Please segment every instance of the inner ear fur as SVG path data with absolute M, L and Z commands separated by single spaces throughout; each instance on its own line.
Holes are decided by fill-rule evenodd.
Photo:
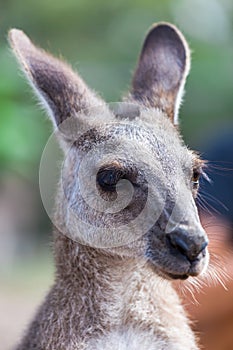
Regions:
M 185 81 L 190 68 L 190 51 L 187 43 L 181 32 L 174 26 L 168 23 L 163 22 L 154 25 L 149 31 L 145 39 L 134 75 L 132 80 L 131 99 L 141 103 L 147 107 L 159 108 L 171 119 L 174 124 L 178 124 L 178 112 L 183 92 Z

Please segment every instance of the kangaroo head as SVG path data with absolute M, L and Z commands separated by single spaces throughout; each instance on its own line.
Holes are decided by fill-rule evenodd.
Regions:
M 202 167 L 202 162 L 195 153 L 188 149 L 183 143 L 177 128 L 178 120 L 177 116 L 185 82 L 190 66 L 189 48 L 182 34 L 173 25 L 161 23 L 152 27 L 146 37 L 132 82 L 131 90 L 125 102 L 107 105 L 88 88 L 83 81 L 69 66 L 34 46 L 24 33 L 15 29 L 10 32 L 10 41 L 14 51 L 34 89 L 45 106 L 57 131 L 57 135 L 65 154 L 58 194 L 55 223 L 63 233 L 73 239 L 96 248 L 124 256 L 140 256 L 159 274 L 168 278 L 184 278 L 197 275 L 202 272 L 208 263 L 207 240 L 206 234 L 201 225 L 195 203 Z

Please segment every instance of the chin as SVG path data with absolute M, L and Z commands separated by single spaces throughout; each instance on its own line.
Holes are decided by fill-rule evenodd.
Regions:
M 195 277 L 204 274 L 207 268 L 209 260 L 209 254 L 206 254 L 206 255 L 203 259 L 191 262 L 187 261 L 174 261 L 172 258 L 171 261 L 167 260 L 165 265 L 158 264 L 155 259 L 149 259 L 148 262 L 149 266 L 151 267 L 153 271 L 161 277 L 167 280 L 185 280 L 189 278 L 190 277 Z

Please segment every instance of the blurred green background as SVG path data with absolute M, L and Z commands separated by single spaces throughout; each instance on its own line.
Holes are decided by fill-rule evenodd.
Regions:
M 91 87 L 100 92 L 107 101 L 118 101 L 127 90 L 145 33 L 154 21 L 169 21 L 177 25 L 182 30 L 189 42 L 192 49 L 192 70 L 186 86 L 185 102 L 180 111 L 181 126 L 186 142 L 199 151 L 214 133 L 218 133 L 222 128 L 233 128 L 233 0 L 119 0 L 115 1 L 99 0 L 55 0 L 23 0 L 19 1 L 7 0 L 0 0 L 0 310 L 4 317 L 0 317 L 0 337 L 1 349 L 10 349 L 21 333 L 31 314 L 52 281 L 53 268 L 49 251 L 50 239 L 50 224 L 40 200 L 38 181 L 38 171 L 41 154 L 51 131 L 51 124 L 40 110 L 30 88 L 20 72 L 7 43 L 7 33 L 10 28 L 14 27 L 24 30 L 35 43 L 56 55 L 64 57 L 81 75 Z

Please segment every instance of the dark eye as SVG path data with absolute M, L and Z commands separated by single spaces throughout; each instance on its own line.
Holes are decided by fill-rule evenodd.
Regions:
M 99 170 L 98 174 L 97 172 L 97 177 L 96 179 L 99 186 L 105 191 L 113 192 L 116 190 L 116 186 L 117 182 L 121 179 L 123 175 L 122 173 L 123 172 L 118 169 L 107 169 L 103 170 Z
M 194 169 L 193 171 L 192 180 L 192 184 L 194 189 L 198 189 L 200 176 L 201 174 L 199 170 L 198 169 Z

